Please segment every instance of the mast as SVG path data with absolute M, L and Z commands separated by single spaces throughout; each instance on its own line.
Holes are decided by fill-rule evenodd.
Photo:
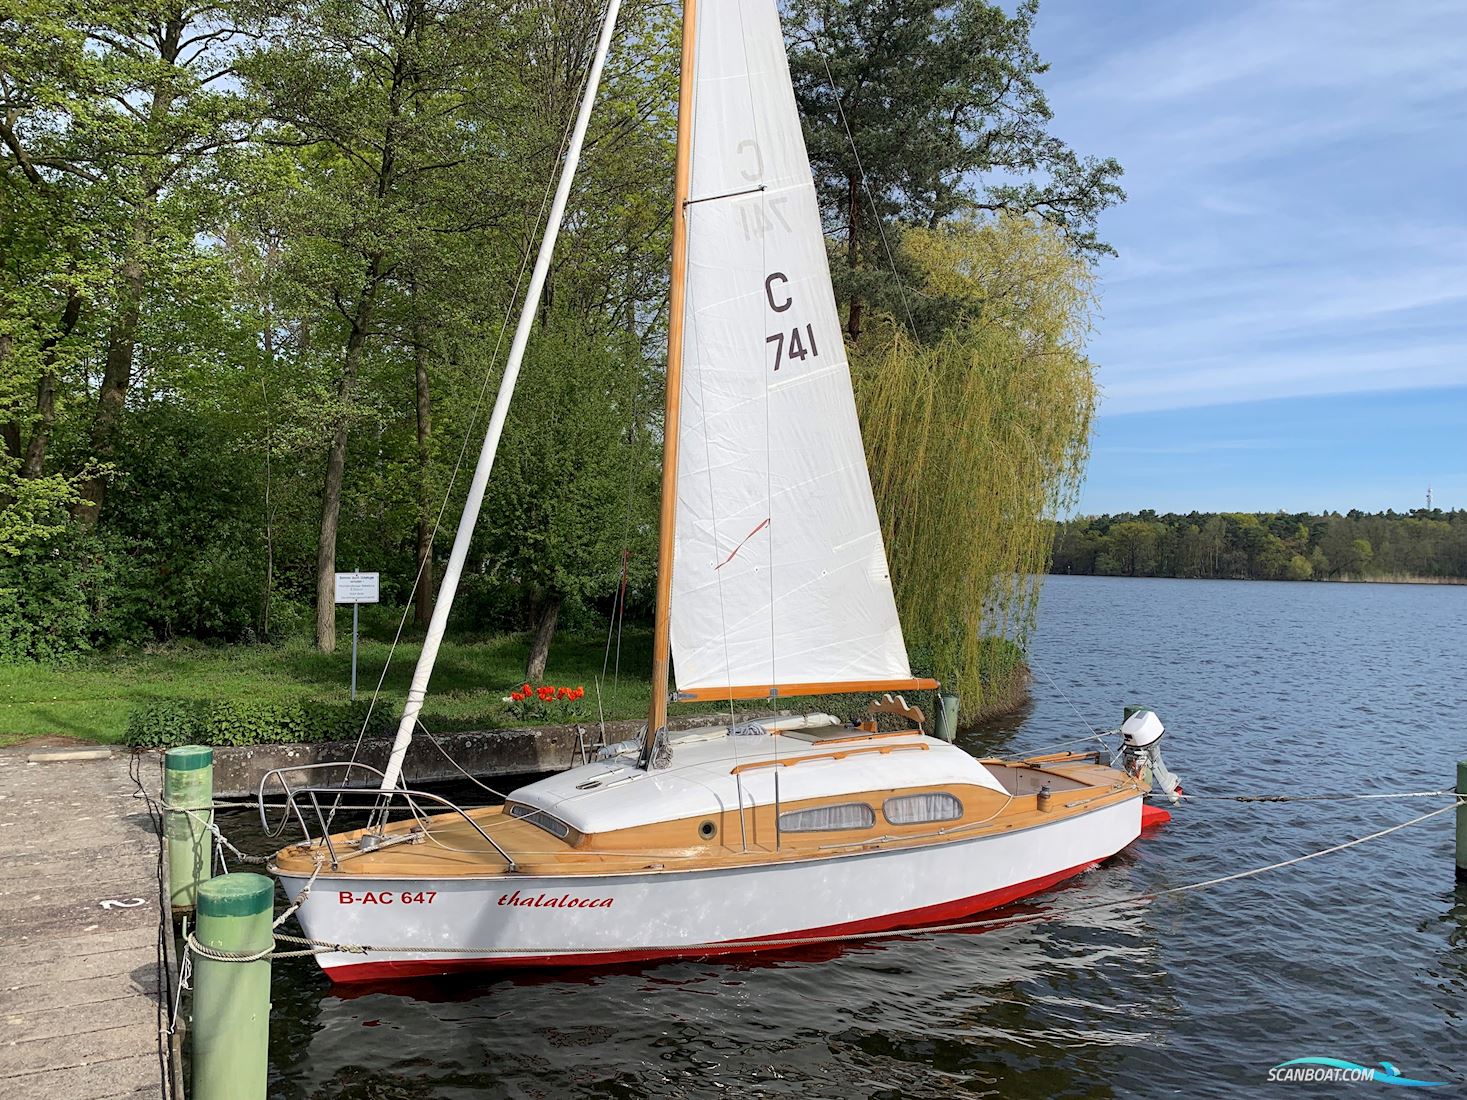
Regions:
M 687 202 L 691 177 L 692 129 L 696 40 L 697 0 L 684 0 L 674 199 L 670 301 L 656 599 L 650 710 L 638 765 L 649 771 L 653 763 L 657 736 L 666 727 L 670 674 L 670 604 L 675 538 L 675 523 L 684 326 L 687 276 Z
M 419 658 L 417 662 L 381 788 L 386 791 L 397 785 L 406 751 L 412 739 L 460 579 L 489 478 L 567 204 L 620 6 L 620 0 L 608 0 L 607 10 L 548 219 L 490 419 Z

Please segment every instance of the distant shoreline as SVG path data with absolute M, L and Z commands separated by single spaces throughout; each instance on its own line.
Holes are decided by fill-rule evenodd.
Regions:
M 1302 580 L 1289 580 L 1285 578 L 1217 577 L 1193 577 L 1151 574 L 1116 574 L 1057 572 L 1047 572 L 1046 576 L 1094 577 L 1105 579 L 1140 580 L 1228 581 L 1270 584 L 1278 583 L 1307 584 L 1388 584 L 1410 585 L 1467 586 L 1467 578 L 1400 575 L 1362 576 L 1348 576 Z

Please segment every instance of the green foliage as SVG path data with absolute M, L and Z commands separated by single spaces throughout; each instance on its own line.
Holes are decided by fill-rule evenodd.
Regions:
M 858 402 L 871 475 L 904 630 L 912 643 L 930 654 L 935 676 L 960 696 L 965 720 L 982 711 L 1011 671 L 984 638 L 1008 639 L 1022 646 L 1033 626 L 1037 600 L 1036 578 L 1048 565 L 1053 517 L 1071 504 L 1083 471 L 1096 395 L 1092 366 L 1078 349 L 1091 305 L 1089 268 L 1080 260 L 1053 246 L 1053 229 L 1004 221 L 992 227 L 970 223 L 951 232 L 941 248 L 917 253 L 928 274 L 923 288 L 936 287 L 949 299 L 971 303 L 963 321 L 929 345 L 918 345 L 890 324 L 879 353 L 872 340 L 854 365 Z M 997 272 L 1024 272 L 1025 294 L 1007 295 Z M 1032 309 L 1025 301 L 1050 300 L 1054 308 Z
M 354 740 L 363 729 L 368 737 L 389 736 L 395 728 L 397 718 L 389 708 L 379 707 L 368 713 L 367 703 L 335 704 L 312 701 L 286 703 L 267 701 L 234 700 L 152 701 L 137 705 L 128 717 L 123 742 L 133 747 L 166 748 L 187 744 L 221 746 Z
M 622 339 L 598 336 L 572 318 L 557 313 L 548 318 L 527 356 L 503 437 L 502 452 L 489 487 L 480 537 L 486 576 L 527 598 L 552 596 L 583 602 L 613 593 L 620 582 L 623 550 L 628 550 L 632 584 L 644 588 L 652 581 L 660 443 L 649 432 L 635 430 L 657 397 L 650 376 L 626 368 L 639 354 Z
M 1419 510 L 1408 513 L 1351 513 L 1159 514 L 1149 510 L 1136 514 L 1076 518 L 1060 524 L 1055 531 L 1053 573 L 1206 578 L 1312 580 L 1390 578 L 1467 579 L 1467 511 Z

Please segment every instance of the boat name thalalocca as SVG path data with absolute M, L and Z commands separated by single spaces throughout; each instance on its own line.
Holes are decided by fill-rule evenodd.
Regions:
M 555 907 L 560 908 L 610 908 L 615 900 L 611 897 L 595 898 L 576 897 L 571 895 L 549 896 L 545 894 L 521 896 L 518 889 L 511 894 L 498 896 L 497 906 Z

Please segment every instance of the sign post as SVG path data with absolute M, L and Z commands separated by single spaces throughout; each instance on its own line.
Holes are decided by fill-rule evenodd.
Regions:
M 379 574 L 375 572 L 337 572 L 335 576 L 336 604 L 350 603 L 353 607 L 352 653 L 351 678 L 351 700 L 355 702 L 357 690 L 357 670 L 359 607 L 361 603 L 377 603 L 379 599 Z

